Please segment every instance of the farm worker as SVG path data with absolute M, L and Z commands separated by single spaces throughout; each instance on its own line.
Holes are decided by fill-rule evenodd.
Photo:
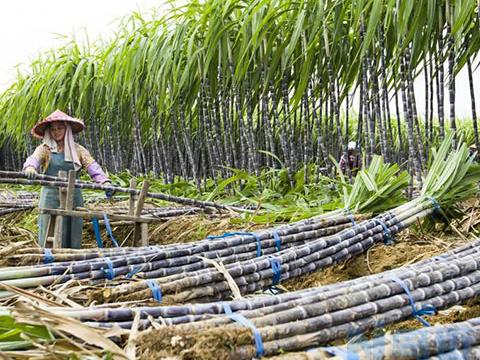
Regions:
M 347 170 L 348 165 L 350 169 L 353 177 L 355 176 L 362 165 L 362 160 L 355 141 L 350 141 L 347 146 L 347 154 L 343 154 L 340 160 L 339 164 L 341 171 L 345 174 Z
M 477 154 L 477 149 L 476 144 L 471 144 L 473 145 L 470 145 L 468 149 L 469 151 L 469 156 L 472 156 Z
M 44 141 L 37 147 L 32 155 L 27 158 L 23 166 L 23 170 L 29 178 L 34 178 L 39 173 L 57 177 L 60 170 L 66 171 L 73 170 L 78 171 L 83 167 L 94 181 L 101 184 L 111 183 L 99 165 L 85 148 L 74 142 L 73 135 L 82 131 L 85 126 L 81 119 L 74 118 L 57 109 L 46 118 L 37 123 L 31 130 L 31 135 Z M 62 248 L 80 248 L 82 239 L 82 218 L 76 217 L 64 217 L 63 226 Z M 59 188 L 43 186 L 41 190 L 39 204 L 39 208 L 59 208 Z M 45 248 L 46 233 L 50 215 L 44 214 L 38 216 L 38 241 L 41 246 Z M 76 187 L 74 195 L 74 207 L 83 206 L 83 199 L 80 189 Z M 111 197 L 112 193 L 106 193 L 107 198 Z

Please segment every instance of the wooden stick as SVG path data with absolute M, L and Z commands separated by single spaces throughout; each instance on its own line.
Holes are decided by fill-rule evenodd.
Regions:
M 53 248 L 62 248 L 62 244 L 63 224 L 64 220 L 65 220 L 63 216 L 55 216 L 54 227 L 55 225 L 53 244 Z M 64 188 L 58 188 L 59 194 L 60 209 L 66 209 L 66 192 Z M 59 171 L 59 177 L 67 178 L 67 173 L 64 171 Z
M 134 230 L 134 246 L 144 246 L 148 245 L 148 226 L 141 223 L 136 223 Z M 146 179 L 143 183 L 141 191 L 136 203 L 135 214 L 136 217 L 141 217 L 142 212 L 146 195 L 149 187 L 149 183 Z
M 68 174 L 68 184 L 66 192 L 66 197 L 65 210 L 73 210 L 74 206 L 75 183 L 76 174 L 75 170 L 70 170 Z
M 133 216 L 134 216 L 135 208 L 135 193 L 131 192 L 129 198 L 129 206 L 128 215 Z M 135 190 L 136 190 L 136 179 L 132 178 L 130 181 L 130 189 Z
M 140 194 L 137 200 L 135 211 L 135 216 L 140 217 L 142 212 L 144 203 L 145 201 L 146 195 L 148 191 L 149 185 L 149 183 L 146 179 L 143 183 L 142 190 L 141 188 Z

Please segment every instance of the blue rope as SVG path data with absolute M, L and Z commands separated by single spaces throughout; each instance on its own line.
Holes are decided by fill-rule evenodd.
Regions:
M 101 269 L 104 273 L 106 277 L 108 280 L 112 280 L 115 276 L 115 269 L 113 268 L 113 264 L 111 260 L 109 258 L 105 258 L 105 261 L 107 265 L 107 268 L 101 267 Z
M 424 319 L 420 316 L 427 315 L 432 315 L 436 314 L 437 310 L 433 305 L 427 304 L 423 305 L 420 309 L 417 310 L 416 306 L 410 291 L 407 285 L 404 281 L 394 275 L 391 280 L 400 285 L 407 295 L 409 299 L 410 304 L 412 308 L 412 315 L 418 320 L 426 327 L 432 326 Z
M 238 313 L 233 313 L 229 304 L 227 303 L 223 303 L 224 311 L 226 316 L 227 316 L 232 320 L 238 323 L 243 326 L 251 329 L 254 337 L 256 348 L 256 357 L 259 358 L 263 356 L 264 352 L 263 340 L 262 339 L 261 334 L 257 327 L 253 323 L 252 321 L 246 318 L 242 315 Z
M 434 197 L 429 196 L 425 197 L 432 202 L 433 206 L 433 211 L 430 215 L 433 221 L 440 219 L 440 206 L 439 204 Z
M 100 249 L 103 248 L 103 243 L 100 232 L 100 228 L 98 218 L 94 217 L 92 219 L 93 228 L 97 244 L 97 245 Z
M 147 284 L 152 292 L 152 295 L 155 301 L 160 302 L 162 302 L 162 293 L 160 288 L 155 280 L 147 280 Z
M 431 196 L 429 196 L 425 197 L 432 202 L 434 210 L 434 212 L 438 212 L 440 210 L 440 206 L 436 199 L 435 198 Z
M 383 228 L 384 244 L 387 245 L 392 245 L 393 243 L 393 238 L 392 234 L 390 230 L 382 220 L 378 219 L 374 219 L 374 221 L 376 224 L 380 224 Z
M 272 285 L 273 286 L 277 285 L 280 282 L 282 269 L 281 264 L 281 259 L 277 257 L 270 257 L 270 264 L 273 272 Z
M 115 238 L 114 238 L 110 224 L 108 217 L 108 216 L 105 212 L 103 215 L 105 225 L 107 232 L 115 247 L 119 247 L 119 245 Z
M 48 264 L 54 262 L 55 260 L 53 255 L 51 249 L 47 248 L 44 248 L 44 264 Z
M 262 251 L 261 240 L 259 236 L 255 233 L 247 232 L 228 232 L 221 235 L 213 236 L 211 235 L 206 237 L 209 239 L 218 239 L 239 235 L 244 235 L 253 236 L 256 240 L 257 244 L 256 255 L 258 257 L 262 256 Z
M 346 349 L 338 347 L 327 347 L 321 349 L 331 355 L 337 356 L 344 360 L 360 360 L 360 357 L 355 353 L 351 352 Z M 310 349 L 312 350 L 307 350 L 307 352 L 316 351 L 316 349 Z
M 353 214 L 349 208 L 344 208 L 344 212 L 346 213 L 348 219 L 352 222 L 353 226 L 356 226 L 357 224 L 354 218 Z
M 142 270 L 142 266 L 140 265 L 138 266 L 134 266 L 130 272 L 126 274 L 127 279 L 128 278 L 131 278 L 136 274 Z
M 273 229 L 271 232 L 273 237 L 275 241 L 275 245 L 278 252 L 279 251 L 281 250 L 281 239 L 277 231 L 278 230 Z
M 433 260 L 440 261 L 444 262 L 448 260 L 448 257 L 446 255 L 442 254 L 437 256 L 432 257 Z

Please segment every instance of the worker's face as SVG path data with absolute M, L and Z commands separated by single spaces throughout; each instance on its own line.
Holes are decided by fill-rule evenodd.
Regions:
M 50 133 L 52 137 L 56 142 L 60 142 L 64 140 L 66 128 L 66 126 L 64 122 L 57 121 L 50 124 Z

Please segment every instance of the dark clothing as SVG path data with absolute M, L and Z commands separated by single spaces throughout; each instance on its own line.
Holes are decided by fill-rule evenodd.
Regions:
M 358 171 L 361 167 L 362 166 L 362 162 L 361 158 L 359 154 L 355 155 L 352 153 L 348 153 L 348 165 L 350 169 L 353 176 L 355 176 Z M 344 175 L 347 171 L 347 158 L 346 154 L 343 154 L 340 160 L 339 165 L 341 170 Z

